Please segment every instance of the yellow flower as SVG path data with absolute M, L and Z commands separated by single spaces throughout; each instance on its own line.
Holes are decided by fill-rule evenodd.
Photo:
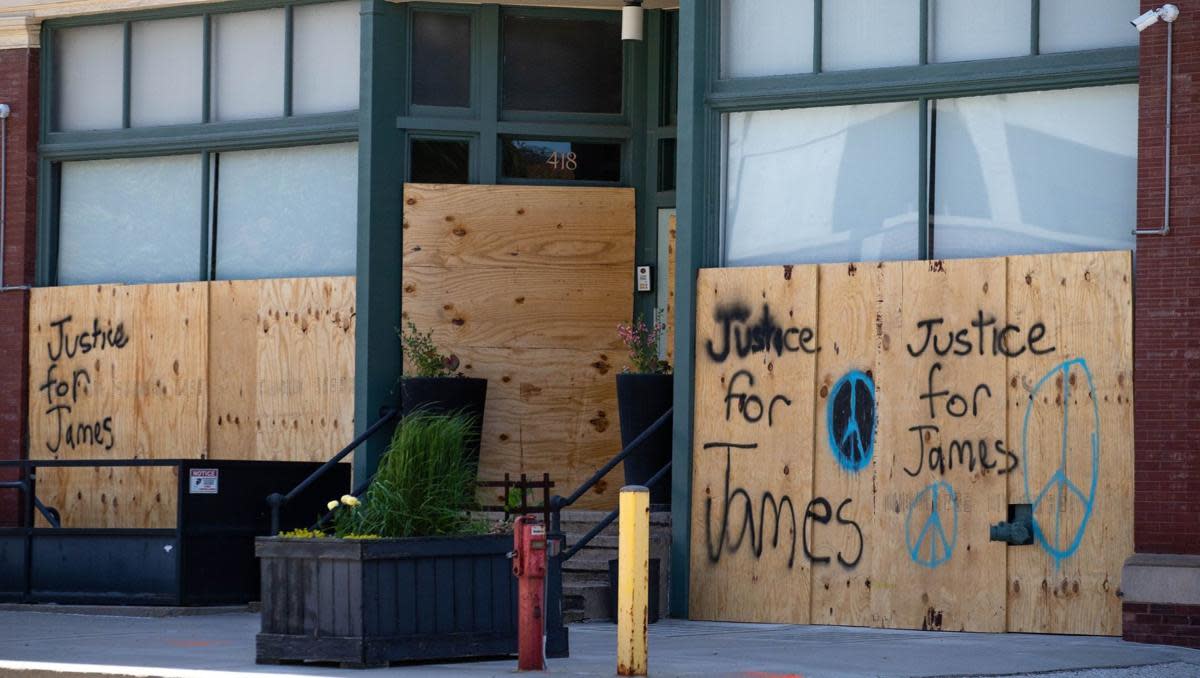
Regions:
M 337 508 L 339 504 L 338 500 L 333 500 L 327 503 L 327 509 L 331 511 Z
M 353 507 L 357 506 L 361 503 L 357 498 L 352 495 L 347 494 L 341 497 L 341 503 L 345 505 Z

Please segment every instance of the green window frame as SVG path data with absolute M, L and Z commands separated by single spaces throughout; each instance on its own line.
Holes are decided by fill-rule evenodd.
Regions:
M 359 141 L 359 110 L 296 116 L 292 111 L 293 9 L 305 5 L 326 4 L 336 0 L 241 0 L 227 3 L 48 20 L 43 24 L 41 39 L 40 111 L 43 122 L 39 134 L 38 185 L 38 249 L 35 281 L 38 286 L 57 285 L 58 219 L 62 162 L 194 154 L 202 157 L 201 220 L 196 233 L 201 242 L 196 281 L 212 280 L 211 225 L 211 178 L 214 155 L 226 151 L 289 147 Z M 211 114 L 212 54 L 212 23 L 215 16 L 266 9 L 284 10 L 283 116 L 250 120 L 214 121 Z M 134 127 L 130 125 L 131 27 L 134 21 L 180 18 L 200 16 L 203 20 L 202 113 L 200 122 L 156 127 Z M 54 94 L 55 38 L 58 31 L 74 27 L 123 24 L 124 28 L 123 107 L 121 129 L 86 131 L 57 131 L 52 128 L 56 103 Z

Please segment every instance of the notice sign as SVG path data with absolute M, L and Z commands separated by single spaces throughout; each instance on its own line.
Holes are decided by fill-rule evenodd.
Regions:
M 190 469 L 189 488 L 189 494 L 218 494 L 219 471 L 216 469 Z

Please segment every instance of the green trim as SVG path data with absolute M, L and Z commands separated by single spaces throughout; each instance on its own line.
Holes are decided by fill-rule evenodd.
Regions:
M 212 15 L 205 13 L 203 17 L 202 101 L 201 124 L 209 124 L 212 118 L 211 114 L 212 74 L 211 64 L 212 58 Z
M 1041 54 L 1040 45 L 1040 0 L 1030 0 L 1031 6 L 1030 55 L 1035 56 Z
M 358 113 L 336 113 L 263 120 L 239 121 L 90 132 L 47 133 L 39 151 L 40 157 L 48 160 L 89 159 L 189 153 L 207 149 L 216 150 L 248 149 L 352 141 L 358 136 Z
M 724 112 L 810 107 L 954 97 L 1128 83 L 1136 83 L 1138 79 L 1138 48 L 1131 47 L 1093 50 L 1080 52 L 840 72 L 721 80 L 715 82 L 707 100 L 713 110 Z
M 283 78 L 283 117 L 291 117 L 293 112 L 294 76 L 293 68 L 294 64 L 294 16 L 293 5 L 289 5 L 284 8 L 284 42 L 283 49 L 284 53 Z
M 823 24 L 824 4 L 823 0 L 814 0 L 813 39 L 813 67 L 812 71 L 815 75 L 821 73 L 823 69 Z
M 677 183 L 676 315 L 672 479 L 671 614 L 676 617 L 687 617 L 689 608 L 692 447 L 692 430 L 694 393 L 695 277 L 699 268 L 718 264 L 719 232 L 713 189 L 719 189 L 719 117 L 704 104 L 710 83 L 715 79 L 719 51 L 719 0 L 696 0 L 681 3 L 679 26 L 679 103 L 677 157 Z
M 930 252 L 929 240 L 931 207 L 928 182 L 930 157 L 929 112 L 930 108 L 928 99 L 919 99 L 918 114 L 918 192 L 917 207 L 918 259 L 928 259 Z
M 402 290 L 402 181 L 406 148 L 403 134 L 398 133 L 394 124 L 404 105 L 403 88 L 396 86 L 399 75 L 406 72 L 406 8 L 383 0 L 362 0 L 360 64 L 359 167 L 355 356 L 355 431 L 361 433 L 378 418 L 381 408 L 399 404 L 395 387 L 401 372 L 400 344 L 395 332 L 401 324 Z M 364 482 L 376 468 L 389 440 L 382 434 L 369 439 L 354 455 L 355 484 Z
M 500 33 L 502 29 L 500 7 L 490 4 L 482 7 L 479 19 L 481 68 L 479 88 L 480 99 L 479 152 L 479 182 L 486 184 L 498 183 L 500 172 L 499 126 L 498 119 L 500 108 L 500 81 L 502 77 L 501 58 L 502 53 Z M 491 68 L 485 75 L 482 69 Z
M 923 66 L 929 64 L 930 48 L 930 38 L 931 32 L 930 28 L 931 14 L 930 0 L 920 0 L 919 13 L 919 27 L 918 64 Z
M 209 253 L 212 245 L 211 218 L 211 199 L 213 154 L 206 151 L 202 155 L 201 202 L 200 254 L 198 280 L 205 281 L 212 279 L 213 268 L 215 263 L 215 253 Z
M 122 94 L 122 127 L 126 129 L 131 128 L 131 85 L 132 75 L 131 71 L 132 55 L 132 22 L 126 21 L 123 25 L 123 63 Z

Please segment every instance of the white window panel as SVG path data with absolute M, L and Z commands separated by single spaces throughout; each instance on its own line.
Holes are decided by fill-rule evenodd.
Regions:
M 1115 86 L 988 96 L 938 101 L 936 105 L 936 146 L 932 256 L 951 258 L 1134 248 L 1136 198 L 1138 93 L 1136 84 Z
M 200 270 L 202 162 L 199 155 L 67 162 L 62 163 L 58 239 L 58 280 L 59 284 L 177 282 L 197 279 Z
M 1062 52 L 1112 47 L 1135 46 L 1139 44 L 1138 33 L 1128 22 L 1141 13 L 1138 0 L 1040 0 L 1040 51 L 1044 53 Z
M 202 118 L 203 70 L 203 19 L 198 16 L 178 19 L 136 22 L 132 24 L 131 47 L 131 123 L 134 127 L 192 123 L 200 122 Z
M 823 9 L 822 70 L 832 71 L 919 64 L 920 30 L 920 0 L 874 0 L 870 2 L 826 2 Z
M 212 19 L 212 111 L 214 119 L 221 121 L 283 116 L 284 104 L 284 54 L 285 14 L 282 8 L 250 12 L 214 15 Z
M 722 4 L 722 72 L 725 77 L 748 77 L 808 73 L 813 71 L 813 36 L 814 0 L 725 0 Z
M 1031 53 L 1032 8 L 1029 0 L 930 0 L 930 62 L 947 62 L 997 58 L 1027 55 Z
M 725 214 L 725 258 L 727 265 L 745 265 L 910 259 L 918 257 L 917 221 L 919 146 L 919 108 L 915 102 L 892 103 L 728 114 Z
M 77 131 L 121 128 L 123 124 L 123 110 L 124 26 L 120 24 L 67 28 L 54 31 L 55 60 L 56 130 Z
M 337 144 L 221 153 L 219 160 L 219 188 L 216 215 L 216 278 L 221 279 L 243 279 L 354 274 L 356 268 L 358 143 Z
M 360 3 L 356 0 L 344 2 L 296 6 L 293 11 L 293 114 L 307 114 L 357 110 L 359 104 Z M 460 48 L 469 50 L 469 44 Z

